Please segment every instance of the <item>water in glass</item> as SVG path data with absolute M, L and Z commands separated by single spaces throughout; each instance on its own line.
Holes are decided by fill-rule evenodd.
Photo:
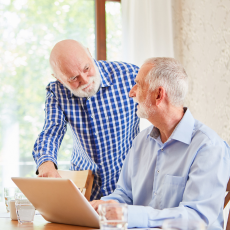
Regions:
M 18 219 L 18 220 L 20 223 L 31 222 L 33 221 L 35 213 L 35 209 L 32 204 L 17 204 L 16 207 L 16 211 Z
M 120 221 L 108 220 L 104 220 L 106 221 L 101 221 L 100 224 L 100 229 L 103 230 L 115 230 L 115 229 L 119 230 L 123 230 L 127 229 L 127 222 L 125 221 Z

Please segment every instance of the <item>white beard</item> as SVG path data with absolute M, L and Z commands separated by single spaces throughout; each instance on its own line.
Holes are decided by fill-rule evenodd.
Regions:
M 67 86 L 66 86 L 75 96 L 80 97 L 90 97 L 96 94 L 100 86 L 101 82 L 101 78 L 100 74 L 96 65 L 94 65 L 96 72 L 95 76 L 92 76 L 88 79 L 90 79 L 88 83 L 84 85 L 82 85 L 76 89 L 71 89 Z M 87 86 L 91 85 L 89 84 L 93 84 L 90 87 L 85 90 L 84 90 Z
M 146 103 L 143 103 L 139 104 L 135 97 L 133 98 L 136 103 L 138 103 L 137 113 L 136 111 L 136 113 L 138 117 L 147 119 L 149 117 L 148 113 L 149 115 L 148 111 L 149 113 L 149 108 L 147 108 Z

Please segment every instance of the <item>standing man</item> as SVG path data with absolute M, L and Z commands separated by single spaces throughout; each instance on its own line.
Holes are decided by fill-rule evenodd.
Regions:
M 93 60 L 88 50 L 78 42 L 74 40 L 63 40 L 55 45 L 50 56 L 50 64 L 53 71 L 53 76 L 58 80 L 49 84 L 46 89 L 47 91 L 45 107 L 45 123 L 42 131 L 38 137 L 34 146 L 33 152 L 33 156 L 37 166 L 37 175 L 47 177 L 60 177 L 57 171 L 58 164 L 57 159 L 58 151 L 67 128 L 67 123 L 70 125 L 73 137 L 73 149 L 70 170 L 92 170 L 95 176 L 92 191 L 91 199 L 98 199 L 102 196 L 110 194 L 115 188 L 116 183 L 119 177 L 120 171 L 127 153 L 131 146 L 133 140 L 139 131 L 139 119 L 136 114 L 136 106 L 132 99 L 129 98 L 129 92 L 135 83 L 134 81 L 139 69 L 137 66 L 125 63 L 119 62 L 97 61 Z
M 194 118 L 188 108 L 183 107 L 184 101 L 188 87 L 188 77 L 182 65 L 172 58 L 151 58 L 146 61 L 141 68 L 136 78 L 136 84 L 130 92 L 130 96 L 138 103 L 137 112 L 138 116 L 149 120 L 153 125 L 143 131 L 134 139 L 132 147 L 125 161 L 118 181 L 116 190 L 108 196 L 103 197 L 98 201 L 92 201 L 92 206 L 97 210 L 99 204 L 104 203 L 128 203 L 128 224 L 129 228 L 137 227 L 142 228 L 159 227 L 167 219 L 181 219 L 189 223 L 188 221 L 203 222 L 208 230 L 219 230 L 223 229 L 223 208 L 226 186 L 229 179 L 230 155 L 230 148 L 214 131 Z

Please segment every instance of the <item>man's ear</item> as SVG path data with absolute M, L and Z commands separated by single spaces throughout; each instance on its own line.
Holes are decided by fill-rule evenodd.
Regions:
M 160 105 L 161 101 L 162 102 L 166 95 L 165 89 L 162 87 L 158 87 L 155 91 L 155 96 L 156 106 Z
M 56 78 L 57 81 L 59 81 L 62 85 L 63 83 L 56 77 L 55 76 L 54 74 L 50 74 L 55 78 Z

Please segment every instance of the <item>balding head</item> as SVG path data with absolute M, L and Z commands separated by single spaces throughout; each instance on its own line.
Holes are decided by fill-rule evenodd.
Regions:
M 83 46 L 80 42 L 73 40 L 67 39 L 69 40 L 64 40 L 57 43 L 52 50 L 50 56 L 50 64 L 54 72 L 58 69 L 64 74 L 65 74 L 67 69 L 76 67 L 77 63 L 82 61 L 87 58 L 91 58 L 90 54 L 86 47 Z
M 50 56 L 50 64 L 53 71 L 53 76 L 72 92 L 75 96 L 82 97 L 90 97 L 96 93 L 100 85 L 101 78 L 97 68 L 87 48 L 77 41 L 73 40 L 64 40 L 57 43 L 52 50 Z

